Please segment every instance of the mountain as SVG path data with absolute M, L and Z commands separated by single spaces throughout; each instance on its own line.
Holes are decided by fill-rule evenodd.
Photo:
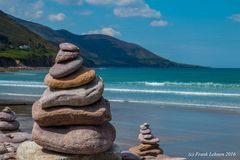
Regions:
M 196 66 L 177 63 L 161 57 L 138 45 L 133 43 L 129 43 L 110 36 L 97 34 L 93 35 L 77 35 L 70 32 L 66 30 L 54 30 L 46 26 L 36 23 L 23 20 L 9 15 L 7 20 L 13 22 L 17 25 L 25 30 L 28 34 L 33 36 L 39 40 L 35 42 L 37 42 L 44 46 L 48 49 L 56 50 L 59 43 L 64 42 L 68 42 L 73 43 L 79 47 L 81 51 L 81 56 L 85 59 L 84 63 L 88 66 L 95 67 L 198 67 Z M 10 30 L 15 30 L 15 28 L 10 28 L 9 32 L 14 33 Z M 20 37 L 14 37 L 15 39 L 19 40 Z M 4 30 L 1 25 L 0 26 L 0 30 Z M 4 14 L 6 18 L 6 15 L 0 11 L 0 14 Z M 10 34 L 2 34 L 5 36 Z
M 0 62 L 0 67 L 9 66 L 15 66 L 19 64 L 17 63 L 20 63 L 31 66 L 39 66 L 43 65 L 46 66 L 50 66 L 52 63 L 52 59 L 54 55 L 56 48 L 53 44 L 47 41 L 41 37 L 37 34 L 31 31 L 27 28 L 18 23 L 6 14 L 4 12 L 0 11 Z M 17 60 L 19 61 L 14 61 Z

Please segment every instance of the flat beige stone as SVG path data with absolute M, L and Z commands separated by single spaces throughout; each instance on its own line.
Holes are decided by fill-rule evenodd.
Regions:
M 142 156 L 157 156 L 161 154 L 163 154 L 163 150 L 160 148 L 147 150 L 145 151 L 140 151 L 138 148 L 138 146 L 136 146 L 131 148 L 130 147 L 129 151 L 137 155 Z
M 32 111 L 32 115 L 34 120 L 41 126 L 53 126 L 74 125 L 100 125 L 106 122 L 111 120 L 110 103 L 106 100 L 103 98 L 97 102 L 91 105 L 82 107 L 78 107 L 64 106 L 54 107 L 46 109 L 42 109 L 41 105 L 38 101 L 33 104 Z
M 96 74 L 95 70 L 84 67 L 80 67 L 78 70 L 68 76 L 61 78 L 54 78 L 49 74 L 46 75 L 45 80 L 44 79 L 46 86 L 47 84 L 50 88 L 61 89 L 65 89 L 77 87 L 81 86 L 90 82 L 95 78 Z
M 141 144 L 136 147 L 141 151 L 144 151 L 154 149 L 159 148 L 159 145 L 157 144 L 152 145 L 154 144 Z
M 27 141 L 27 142 L 22 143 L 18 148 L 16 157 L 17 157 L 18 160 L 121 160 L 120 151 L 119 147 L 115 145 L 109 150 L 105 152 L 99 154 L 93 155 L 73 155 L 58 153 L 50 151 L 45 150 L 34 142 Z

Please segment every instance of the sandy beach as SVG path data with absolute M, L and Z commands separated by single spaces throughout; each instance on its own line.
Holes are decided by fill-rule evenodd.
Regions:
M 143 104 L 123 102 L 111 102 L 111 107 L 113 118 L 112 123 L 116 126 L 117 132 L 117 138 L 116 143 L 120 146 L 122 150 L 126 150 L 131 147 L 138 144 L 137 136 L 138 134 L 138 125 L 144 122 L 148 122 L 151 124 L 153 132 L 156 136 L 160 137 L 160 144 L 167 155 L 186 157 L 188 159 L 200 160 L 231 159 L 240 159 L 240 148 L 239 150 L 240 142 L 240 128 L 239 124 L 240 118 L 240 113 L 234 112 L 215 110 L 210 110 L 186 108 L 178 108 L 171 106 L 165 106 L 149 104 Z M 21 126 L 20 128 L 24 131 L 31 132 L 33 122 L 31 116 L 31 105 L 12 105 L 11 108 L 17 113 Z M 225 157 L 227 153 L 229 156 Z M 0 109 L 3 109 L 2 105 Z

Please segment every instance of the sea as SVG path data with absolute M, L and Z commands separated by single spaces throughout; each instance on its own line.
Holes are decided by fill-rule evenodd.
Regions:
M 224 69 L 202 68 L 96 68 L 97 75 L 103 78 L 105 84 L 104 97 L 111 101 L 122 102 L 152 104 L 159 104 L 166 107 L 170 106 L 180 107 L 221 109 L 228 110 L 240 110 L 240 69 Z M 33 70 L 29 71 L 5 72 L 0 73 L 0 100 L 6 99 L 11 100 L 23 99 L 27 100 L 34 99 L 38 99 L 46 88 L 47 87 L 44 83 L 44 78 L 48 71 L 46 70 Z

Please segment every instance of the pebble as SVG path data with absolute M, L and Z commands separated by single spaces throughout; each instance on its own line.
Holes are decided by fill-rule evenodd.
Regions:
M 79 58 L 72 61 L 68 61 L 63 63 L 56 63 L 50 68 L 49 73 L 53 78 L 61 78 L 67 76 L 71 74 L 77 70 L 82 66 L 83 60 L 80 56 Z
M 143 135 L 150 134 L 151 134 L 151 129 L 148 129 L 144 130 L 140 130 L 140 133 L 145 134 Z
M 79 51 L 79 49 L 76 45 L 69 43 L 61 43 L 59 46 L 60 49 L 64 51 Z
M 67 51 L 59 50 L 59 51 L 55 59 L 56 64 L 57 63 L 61 63 L 66 61 L 70 61 L 76 59 L 78 56 L 79 58 L 80 53 L 79 51 L 75 51 L 71 52 L 72 51 Z

